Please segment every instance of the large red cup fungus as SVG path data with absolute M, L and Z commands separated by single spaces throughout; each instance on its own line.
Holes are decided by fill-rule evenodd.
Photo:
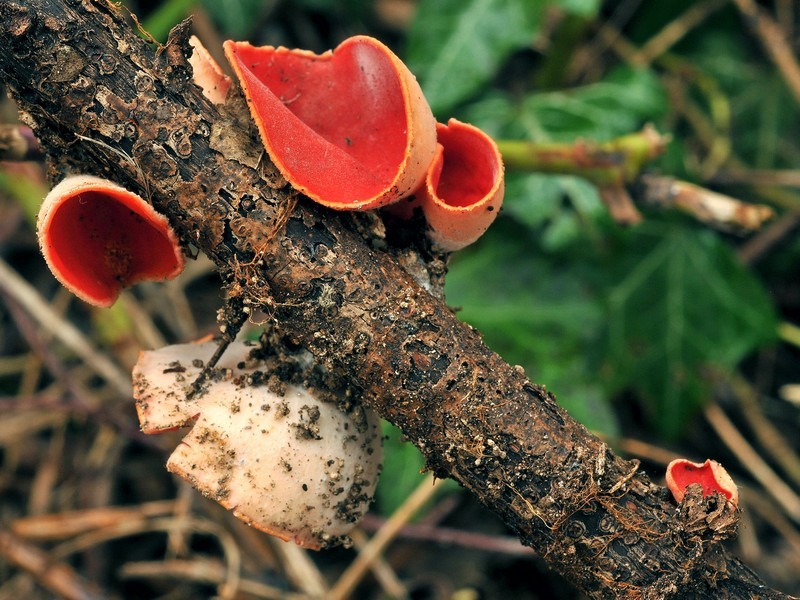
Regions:
M 738 506 L 738 488 L 726 470 L 717 462 L 709 459 L 702 463 L 696 463 L 683 459 L 676 459 L 669 463 L 666 472 L 666 484 L 676 501 L 680 503 L 683 499 L 687 486 L 698 483 L 702 488 L 703 497 L 715 493 L 723 494 L 731 505 Z
M 195 488 L 234 512 L 235 516 L 261 530 L 314 550 L 340 543 L 366 512 L 378 481 L 382 457 L 380 420 L 374 411 L 355 406 L 347 414 L 333 402 L 325 400 L 302 385 L 289 384 L 278 394 L 265 383 L 255 384 L 252 379 L 264 374 L 262 362 L 250 357 L 252 347 L 238 341 L 231 344 L 216 367 L 223 376 L 210 378 L 206 391 L 188 400 L 186 394 L 217 347 L 213 342 L 169 346 L 141 354 L 133 372 L 134 397 L 143 433 L 157 433 L 181 427 L 192 427 L 167 461 L 167 469 L 190 482 Z
M 109 181 L 92 176 L 79 175 L 66 178 L 48 193 L 39 211 L 37 227 L 41 251 L 52 273 L 70 291 L 88 303 L 102 307 L 111 306 L 123 288 L 144 280 L 164 280 L 177 276 L 184 268 L 184 260 L 179 243 L 165 216 L 158 213 L 141 197 Z
M 193 70 L 193 80 L 202 90 L 205 97 L 215 104 L 224 104 L 231 82 L 230 78 L 224 74 L 218 64 L 196 36 L 191 36 L 189 42 L 194 50 L 189 60 Z
M 335 209 L 366 210 L 381 207 L 408 196 L 422 183 L 434 155 L 436 144 L 436 122 L 417 81 L 400 59 L 378 40 L 365 36 L 355 36 L 346 40 L 334 50 L 318 55 L 308 51 L 269 46 L 255 47 L 246 42 L 225 42 L 225 53 L 239 80 L 267 151 L 275 164 L 293 187 L 321 204 Z
M 504 192 L 504 170 L 501 156 L 494 140 L 477 127 L 450 118 L 447 125 L 437 124 L 438 142 L 436 155 L 427 175 L 425 184 L 418 192 L 420 205 L 430 227 L 429 236 L 435 244 L 447 251 L 459 250 L 477 240 L 493 222 L 501 208 Z

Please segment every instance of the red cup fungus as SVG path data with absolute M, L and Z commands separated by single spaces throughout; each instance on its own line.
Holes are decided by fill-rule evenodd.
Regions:
M 434 243 L 444 250 L 451 251 L 459 250 L 477 240 L 493 222 L 500 210 L 504 194 L 504 170 L 501 156 L 494 140 L 479 128 L 450 118 L 447 125 L 437 124 L 438 143 L 435 157 L 427 174 L 424 186 L 418 191 L 419 203 L 429 225 L 429 236 Z
M 43 255 L 54 276 L 69 290 L 84 301 L 99 307 L 108 307 L 113 304 L 122 289 L 144 280 L 164 280 L 176 277 L 184 268 L 184 259 L 178 240 L 165 217 L 139 196 L 112 182 L 92 176 L 76 175 L 64 179 L 49 192 L 40 208 L 37 224 L 39 244 Z
M 193 70 L 193 80 L 202 90 L 205 97 L 215 104 L 224 104 L 231 82 L 230 78 L 224 74 L 218 64 L 196 36 L 191 36 L 189 42 L 194 50 L 189 60 Z
M 436 148 L 436 124 L 430 108 L 415 77 L 395 54 L 379 41 L 367 36 L 356 36 L 347 39 L 334 50 L 318 55 L 308 51 L 269 46 L 255 47 L 246 42 L 225 42 L 225 53 L 238 78 L 265 146 L 273 162 L 295 189 L 327 207 L 344 210 L 367 210 L 384 206 L 410 195 L 422 184 Z
M 683 459 L 676 459 L 668 464 L 666 472 L 666 484 L 678 504 L 683 500 L 687 486 L 698 483 L 702 488 L 703 497 L 715 493 L 723 494 L 734 508 L 738 503 L 738 488 L 726 470 L 717 462 L 709 459 L 702 463 L 696 463 Z
M 231 343 L 215 369 L 224 376 L 210 378 L 205 392 L 187 399 L 187 391 L 217 347 L 213 342 L 169 346 L 152 352 L 142 352 L 133 371 L 134 397 L 143 433 L 157 433 L 183 427 L 192 427 L 167 461 L 167 469 L 190 482 L 197 489 L 233 512 L 236 517 L 267 533 L 314 550 L 340 543 L 366 511 L 377 483 L 382 457 L 380 420 L 375 412 L 359 406 L 346 414 L 334 402 L 323 400 L 304 387 L 287 383 L 283 394 L 273 393 L 266 383 L 254 384 L 253 379 L 262 364 L 249 356 L 252 346 L 239 342 Z

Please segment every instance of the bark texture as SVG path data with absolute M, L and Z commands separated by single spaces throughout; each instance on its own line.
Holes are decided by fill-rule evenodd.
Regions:
M 100 0 L 0 0 L 0 67 L 5 81 L 50 158 L 53 175 L 75 170 L 107 177 L 141 193 L 169 218 L 185 244 L 200 248 L 219 266 L 235 306 L 263 307 L 290 342 L 308 348 L 319 360 L 355 384 L 364 402 L 395 424 L 421 449 L 436 476 L 454 478 L 493 510 L 552 566 L 592 598 L 783 598 L 726 551 L 720 541 L 734 533 L 737 518 L 711 498 L 692 497 L 676 509 L 664 490 L 569 417 L 548 392 L 488 349 L 475 330 L 459 322 L 448 308 L 421 288 L 390 254 L 374 249 L 354 230 L 352 218 L 320 209 L 288 188 L 261 148 L 254 127 L 239 101 L 217 111 L 191 82 L 186 24 L 175 28 L 167 45 L 154 52 L 129 26 L 119 8 Z

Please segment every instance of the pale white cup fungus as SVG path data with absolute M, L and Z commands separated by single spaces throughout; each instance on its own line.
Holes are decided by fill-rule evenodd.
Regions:
M 289 384 L 281 396 L 269 390 L 267 384 L 253 385 L 253 375 L 258 372 L 259 362 L 247 358 L 253 346 L 235 342 L 227 349 L 203 392 L 190 399 L 186 394 L 215 350 L 216 343 L 172 345 L 155 351 L 142 352 L 133 371 L 134 396 L 143 433 L 155 433 L 188 426 L 192 428 L 167 461 L 167 469 L 189 481 L 195 488 L 234 512 L 237 517 L 263 531 L 308 548 L 318 549 L 342 542 L 367 509 L 373 495 L 381 466 L 382 455 L 380 422 L 376 413 L 358 405 L 347 414 L 332 402 L 320 400 L 306 388 Z

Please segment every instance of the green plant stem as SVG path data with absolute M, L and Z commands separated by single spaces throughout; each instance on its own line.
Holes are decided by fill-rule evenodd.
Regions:
M 633 181 L 647 162 L 660 155 L 664 150 L 669 140 L 667 136 L 662 136 L 654 128 L 647 126 L 639 132 L 623 136 L 606 142 L 598 143 L 582 140 L 571 143 L 538 142 L 511 140 L 501 140 L 497 142 L 507 169 L 516 171 L 576 175 L 585 178 L 599 187 L 618 186 Z

